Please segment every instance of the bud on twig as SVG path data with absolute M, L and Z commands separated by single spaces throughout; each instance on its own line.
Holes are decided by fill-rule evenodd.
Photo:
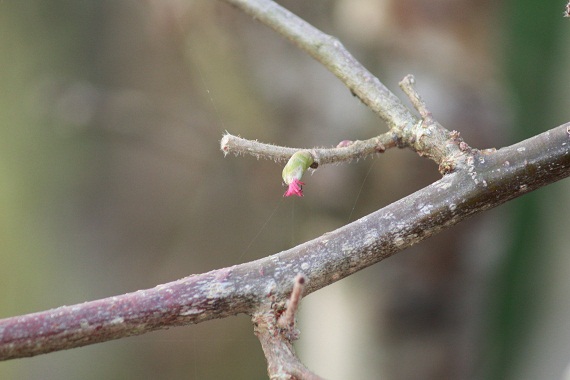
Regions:
M 296 195 L 301 197 L 303 196 L 302 189 L 303 182 L 300 181 L 305 171 L 313 164 L 314 160 L 310 152 L 306 151 L 299 151 L 293 154 L 285 166 L 282 173 L 282 177 L 285 184 L 289 186 L 287 191 L 283 195 L 288 196 Z

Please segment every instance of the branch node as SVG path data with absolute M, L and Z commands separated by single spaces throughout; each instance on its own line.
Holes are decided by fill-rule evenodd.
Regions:
M 377 153 L 384 153 L 386 151 L 386 147 L 382 143 L 378 143 L 375 149 Z

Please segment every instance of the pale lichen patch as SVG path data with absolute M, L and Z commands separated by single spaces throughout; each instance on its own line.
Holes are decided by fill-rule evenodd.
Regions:
M 117 317 L 113 319 L 109 322 L 109 324 L 114 325 L 120 324 L 124 323 L 124 318 L 120 317 Z
M 184 310 L 178 314 L 181 316 L 185 316 L 199 314 L 202 312 L 200 309 L 193 308 L 189 308 L 189 309 Z
M 397 245 L 395 246 L 400 247 L 404 245 L 405 244 L 405 240 L 399 235 L 397 235 L 394 239 L 394 245 Z

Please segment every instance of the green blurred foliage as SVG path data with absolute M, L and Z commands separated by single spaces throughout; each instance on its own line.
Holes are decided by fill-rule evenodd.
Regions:
M 506 254 L 501 263 L 491 294 L 494 306 L 491 310 L 491 329 L 489 339 L 490 343 L 484 356 L 489 360 L 489 371 L 484 377 L 490 379 L 511 379 L 520 378 L 517 373 L 523 349 L 531 343 L 530 338 L 533 327 L 537 324 L 539 301 L 548 290 L 546 285 L 549 275 L 546 269 L 554 256 L 543 249 L 553 237 L 548 230 L 547 220 L 559 216 L 546 213 L 546 206 L 555 202 L 561 187 L 557 186 L 540 190 L 509 204 L 510 216 Z M 568 30 L 567 20 L 560 17 L 552 17 L 564 9 L 563 1 L 541 2 L 526 0 L 522 1 L 506 1 L 503 11 L 506 31 L 501 54 L 504 59 L 504 70 L 513 112 L 513 141 L 519 141 L 544 131 L 550 127 L 564 123 L 563 114 L 556 112 L 556 90 L 560 76 L 562 49 L 562 33 Z

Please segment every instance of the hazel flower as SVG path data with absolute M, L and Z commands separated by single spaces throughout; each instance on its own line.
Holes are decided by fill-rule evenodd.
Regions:
M 301 197 L 303 196 L 302 189 L 302 185 L 304 185 L 305 184 L 297 179 L 293 179 L 284 195 L 285 197 L 295 195 Z
M 299 151 L 293 154 L 285 166 L 282 173 L 282 177 L 285 184 L 289 186 L 287 191 L 284 194 L 284 196 L 290 196 L 295 195 L 301 197 L 303 196 L 302 189 L 303 182 L 300 181 L 302 176 L 307 169 L 313 164 L 314 160 L 311 154 L 307 151 Z

